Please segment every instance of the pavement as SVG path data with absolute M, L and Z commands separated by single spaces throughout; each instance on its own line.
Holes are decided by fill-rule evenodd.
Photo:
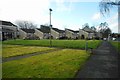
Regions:
M 118 57 L 118 53 L 114 47 L 108 42 L 107 41 L 103 41 L 103 43 L 95 50 L 93 50 L 93 53 L 85 64 L 78 72 L 76 76 L 76 80 L 78 78 L 119 78 L 118 63 L 119 62 L 118 59 L 119 61 Z

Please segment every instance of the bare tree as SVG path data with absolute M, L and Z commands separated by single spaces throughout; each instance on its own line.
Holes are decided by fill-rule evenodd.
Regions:
M 20 28 L 24 28 L 29 29 L 33 29 L 37 27 L 38 26 L 33 23 L 29 21 L 17 21 L 15 22 L 19 27 Z
M 102 0 L 99 4 L 100 8 L 100 13 L 104 16 L 106 13 L 110 13 L 110 9 L 114 6 L 117 6 L 118 8 L 118 32 L 120 32 L 120 0 Z
M 120 0 L 102 0 L 99 4 L 100 9 L 100 13 L 104 14 L 103 15 L 110 12 L 110 9 L 114 6 L 118 6 L 118 8 L 120 4 Z

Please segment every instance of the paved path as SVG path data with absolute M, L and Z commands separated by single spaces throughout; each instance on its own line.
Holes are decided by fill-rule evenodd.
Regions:
M 56 51 L 61 50 L 59 47 L 58 49 L 48 50 L 40 52 L 37 52 L 29 54 L 22 55 L 10 57 L 6 58 L 2 58 L 2 63 L 14 60 L 16 60 L 29 57 L 41 54 L 52 52 Z
M 91 55 L 91 56 L 84 66 L 80 69 L 82 70 L 79 70 L 77 76 L 76 74 L 76 78 L 118 78 L 118 54 L 115 49 L 112 45 L 105 41 L 104 41 L 99 48 L 93 51 L 93 55 Z

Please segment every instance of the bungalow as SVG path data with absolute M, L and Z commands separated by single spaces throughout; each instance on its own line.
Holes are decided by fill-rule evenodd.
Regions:
M 40 39 L 33 33 L 35 33 L 35 29 L 30 29 L 22 28 L 20 29 L 19 30 L 19 38 L 22 39 Z
M 66 31 L 55 28 L 51 28 L 51 35 L 53 38 L 54 39 L 60 39 L 65 38 L 65 32 Z
M 0 20 L 0 40 L 4 40 L 13 39 L 17 38 L 17 26 L 12 23 L 8 21 L 4 21 Z
M 69 30 L 71 29 L 65 29 L 65 33 L 67 38 L 70 39 L 77 39 L 78 37 L 79 31 Z

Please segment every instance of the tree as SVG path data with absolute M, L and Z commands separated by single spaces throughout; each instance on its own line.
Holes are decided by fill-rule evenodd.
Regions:
M 107 38 L 110 33 L 111 35 L 111 30 L 108 26 L 108 23 L 106 22 L 102 23 L 100 23 L 99 27 L 99 31 L 102 35 L 103 38 Z
M 96 30 L 95 26 L 91 26 L 91 28 L 93 31 L 97 31 Z
M 99 30 L 101 33 L 105 33 L 104 32 L 108 27 L 108 23 L 106 22 L 102 23 L 101 22 L 99 26 Z
M 24 28 L 29 29 L 33 29 L 37 27 L 38 26 L 29 21 L 17 21 L 15 22 L 19 27 L 20 28 Z
M 103 15 L 110 12 L 110 9 L 114 6 L 118 6 L 118 8 L 119 8 L 120 2 L 120 0 L 102 0 L 99 4 L 100 9 L 100 13 L 104 14 Z M 119 9 L 118 9 L 118 10 L 119 10 Z
M 108 38 L 108 35 L 111 34 L 111 29 L 109 28 L 107 28 L 104 33 L 103 36 L 106 38 Z
M 89 28 L 89 24 L 87 23 L 86 22 L 83 26 L 83 28 Z

